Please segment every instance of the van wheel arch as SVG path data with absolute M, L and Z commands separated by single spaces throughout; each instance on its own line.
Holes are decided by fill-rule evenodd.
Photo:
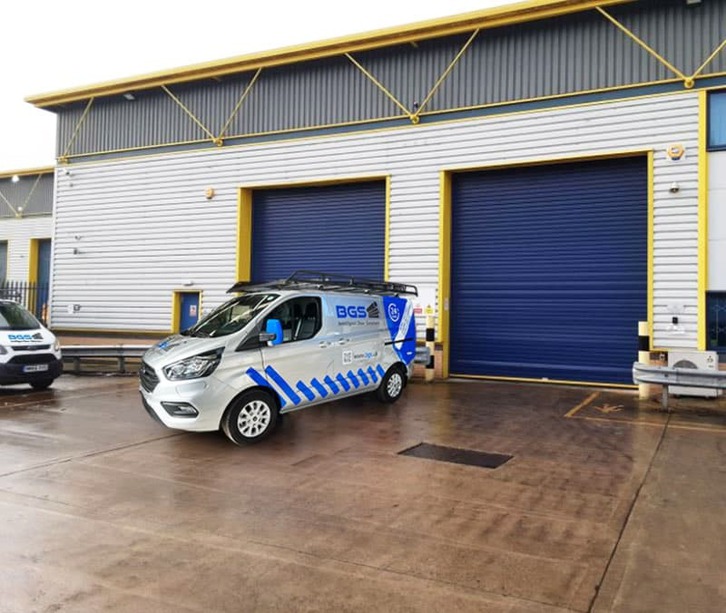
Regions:
M 273 389 L 263 386 L 257 386 L 246 389 L 235 397 L 228 405 L 224 412 L 220 421 L 219 428 L 231 441 L 238 445 L 243 445 L 256 442 L 265 438 L 274 431 L 281 421 L 280 408 L 281 404 L 278 396 Z
M 392 403 L 398 400 L 402 394 L 404 389 L 408 383 L 407 370 L 403 363 L 397 362 L 392 365 L 386 372 L 381 381 L 376 393 L 380 401 L 386 403 Z

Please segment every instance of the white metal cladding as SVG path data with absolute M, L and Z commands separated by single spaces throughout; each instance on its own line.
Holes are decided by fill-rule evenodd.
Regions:
M 655 153 L 655 345 L 661 347 L 696 347 L 697 322 L 698 98 L 692 91 L 680 94 L 460 121 L 305 140 L 295 140 L 71 166 L 71 175 L 58 174 L 57 192 L 53 320 L 56 327 L 96 329 L 169 330 L 172 290 L 185 288 L 203 291 L 203 310 L 224 301 L 225 291 L 235 280 L 238 187 L 292 184 L 334 179 L 391 176 L 389 278 L 436 288 L 439 272 L 440 171 L 450 169 L 479 168 L 523 162 L 594 156 L 613 152 L 652 149 Z M 673 143 L 683 144 L 688 152 L 680 162 L 670 162 L 664 151 Z M 673 334 L 669 329 L 673 307 L 680 307 L 685 333 Z M 205 200 L 205 189 L 213 187 L 217 195 L 211 200 Z M 675 180 L 682 188 L 675 195 L 668 189 Z M 69 304 L 81 305 L 76 313 L 68 314 Z
M 32 239 L 48 239 L 52 237 L 53 231 L 53 219 L 51 215 L 21 218 L 0 219 L 0 241 L 8 241 L 8 264 L 6 278 L 10 281 L 27 281 L 29 276 L 29 265 L 30 245 Z
M 708 290 L 726 291 L 726 151 L 710 152 L 708 161 L 709 167 L 709 204 L 708 245 L 709 273 Z

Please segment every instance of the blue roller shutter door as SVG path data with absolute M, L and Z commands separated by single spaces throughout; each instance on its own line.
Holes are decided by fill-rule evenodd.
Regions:
M 452 189 L 451 334 L 450 370 L 452 374 L 612 383 L 632 383 L 631 366 L 637 352 L 637 322 L 647 318 L 647 163 L 643 157 L 460 174 L 454 177 Z
M 298 269 L 314 270 L 346 274 L 381 280 L 384 275 L 386 188 L 384 181 L 338 185 L 254 191 L 253 195 L 252 248 L 252 280 L 257 282 L 285 278 Z

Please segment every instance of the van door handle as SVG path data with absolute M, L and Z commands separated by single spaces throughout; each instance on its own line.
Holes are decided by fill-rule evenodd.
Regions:
M 337 344 L 341 346 L 346 344 L 351 340 L 349 339 L 346 338 L 338 340 Z
M 331 343 L 328 341 L 322 341 L 319 343 L 319 347 L 322 348 L 326 348 L 330 347 L 332 343 Z

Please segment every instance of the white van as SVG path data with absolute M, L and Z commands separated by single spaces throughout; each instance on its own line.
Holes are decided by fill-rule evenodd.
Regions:
M 240 445 L 262 439 L 273 430 L 280 414 L 353 395 L 376 390 L 380 401 L 393 402 L 400 397 L 412 372 L 416 348 L 416 328 L 410 295 L 418 294 L 414 285 L 363 280 L 331 274 L 298 271 L 286 280 L 256 286 L 237 284 L 228 291 L 240 294 L 207 315 L 193 327 L 154 346 L 143 357 L 140 375 L 140 391 L 147 412 L 168 427 L 191 431 L 211 431 L 222 429 L 232 441 Z
M 22 305 L 10 300 L 0 300 L 0 385 L 7 385 L 27 383 L 35 389 L 40 390 L 50 387 L 55 379 L 62 374 L 61 350 L 56 337 Z

